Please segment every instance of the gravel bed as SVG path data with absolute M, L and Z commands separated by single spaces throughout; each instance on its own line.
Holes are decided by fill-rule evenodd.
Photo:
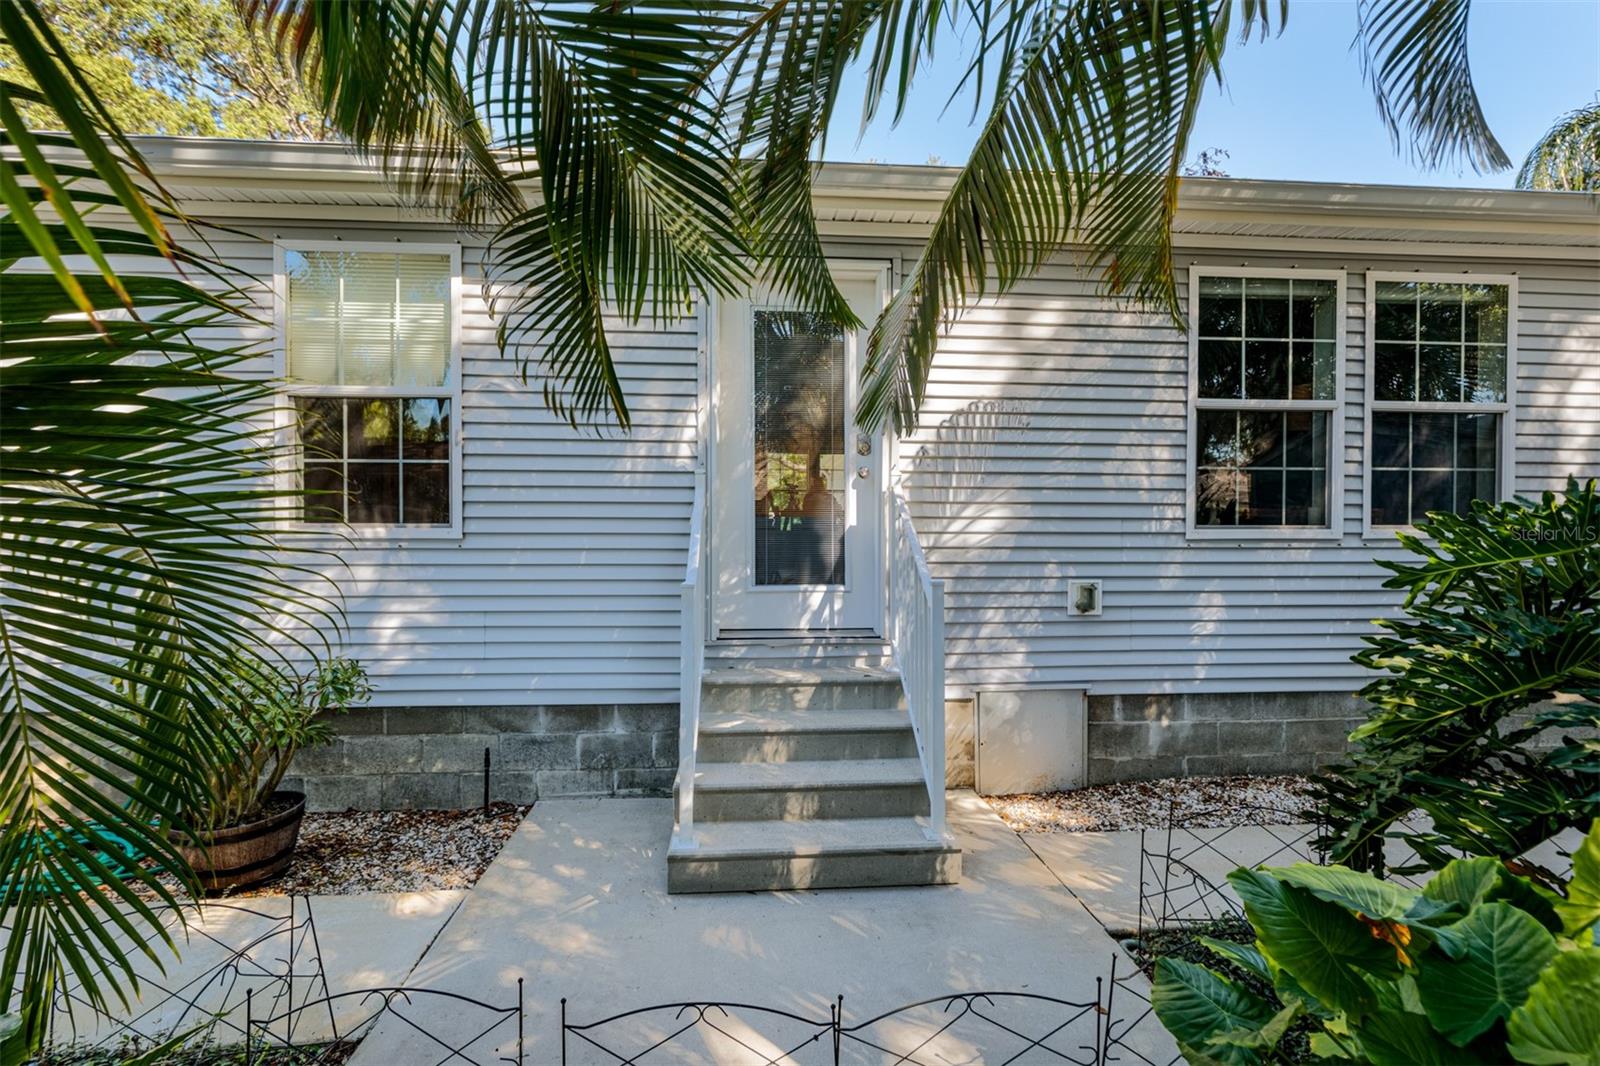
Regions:
M 1313 808 L 1306 794 L 1308 780 L 1302 776 L 1177 778 L 1096 786 L 1073 791 L 986 797 L 990 804 L 1014 831 L 1031 833 L 1092 832 L 1167 827 L 1170 817 L 1174 825 L 1193 827 L 1225 827 L 1242 824 L 1289 824 L 1313 820 Z
M 350 811 L 306 814 L 291 867 L 278 879 L 234 896 L 305 894 L 344 894 L 472 887 L 520 823 L 530 806 L 499 803 L 491 805 L 487 818 L 481 810 Z

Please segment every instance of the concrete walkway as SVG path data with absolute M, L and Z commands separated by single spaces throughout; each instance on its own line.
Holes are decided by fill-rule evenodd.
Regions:
M 665 854 L 673 817 L 669 800 L 541 801 L 472 891 L 413 973 L 411 984 L 501 1004 L 515 1000 L 517 978 L 524 978 L 524 1051 L 527 1064 L 559 1063 L 562 997 L 571 1021 L 583 1023 L 659 1002 L 728 1001 L 775 1007 L 825 1024 L 835 995 L 843 994 L 845 1025 L 921 999 L 977 990 L 1021 991 L 1072 1001 L 1092 1001 L 1117 948 L 1089 913 L 1035 854 L 978 798 L 969 793 L 951 796 L 951 825 L 964 851 L 964 877 L 958 886 L 667 896 Z M 960 1016 L 916 1061 L 1001 1062 L 1026 1045 L 1002 1025 L 1036 1038 L 1067 1022 L 1075 1012 L 1038 1000 L 932 1007 L 886 1020 L 863 1034 L 880 1047 L 908 1050 Z M 468 1061 L 488 1064 L 516 1055 L 516 1034 L 507 1023 L 474 1040 L 495 1016 L 462 1003 L 411 1003 L 405 1015 L 381 1019 L 353 1059 L 354 1066 L 383 1066 L 441 1061 L 445 1046 L 463 1048 Z M 809 1031 L 797 1021 L 746 1010 L 711 1018 L 650 1055 L 648 1062 L 831 1062 L 831 1046 L 807 1045 L 786 1059 L 779 1053 L 803 1045 Z M 636 1017 L 589 1035 L 628 1057 L 694 1019 L 669 1014 Z M 1163 1064 L 1177 1051 L 1153 1020 L 1129 1039 L 1130 1047 Z M 1065 1026 L 1050 1043 L 1062 1051 L 1093 1040 L 1095 1018 L 1090 1013 Z M 618 1061 L 575 1038 L 567 1046 L 571 1063 Z M 883 1052 L 847 1040 L 845 1061 L 879 1061 Z

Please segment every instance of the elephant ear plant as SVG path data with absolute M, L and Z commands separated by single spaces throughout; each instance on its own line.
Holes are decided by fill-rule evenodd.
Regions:
M 196 826 L 220 829 L 248 822 L 264 813 L 296 754 L 302 748 L 326 744 L 334 738 L 329 716 L 366 703 L 372 690 L 365 669 L 355 660 L 341 657 L 322 661 L 303 674 L 287 670 L 263 670 L 249 662 L 236 663 L 231 672 L 232 695 L 224 710 L 238 746 L 238 759 L 214 769 L 210 789 L 211 807 L 193 819 Z
M 1243 1066 L 1282 1059 L 1287 1034 L 1309 1030 L 1309 1052 L 1316 1060 L 1351 1060 L 1384 1066 L 1481 1063 L 1600 1064 L 1600 950 L 1594 935 L 1600 916 L 1600 825 L 1598 820 L 1576 853 L 1571 879 L 1555 891 L 1518 874 L 1498 858 L 1455 859 L 1419 891 L 1343 867 L 1300 864 L 1283 868 L 1237 870 L 1229 877 L 1257 937 L 1254 945 L 1204 941 L 1242 980 L 1211 967 L 1171 957 L 1157 961 L 1152 997 L 1154 1010 L 1191 1063 Z
M 1383 838 L 1402 837 L 1419 859 L 1398 873 L 1440 868 L 1457 855 L 1518 856 L 1565 829 L 1581 829 L 1600 814 L 1600 529 L 1600 496 L 1594 481 L 1580 486 L 1574 479 L 1564 493 L 1474 506 L 1468 515 L 1433 513 L 1414 535 L 1399 536 L 1414 561 L 1378 561 L 1394 573 L 1384 587 L 1405 591 L 1404 618 L 1384 620 L 1354 661 L 1380 673 L 1361 693 L 1373 706 L 1372 717 L 1352 734 L 1356 750 L 1317 779 L 1317 789 L 1327 831 L 1321 843 L 1334 861 L 1382 873 Z M 1426 823 L 1407 819 L 1416 810 L 1428 815 Z

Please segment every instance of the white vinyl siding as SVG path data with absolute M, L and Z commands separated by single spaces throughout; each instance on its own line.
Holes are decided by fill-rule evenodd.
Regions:
M 1351 691 L 1362 679 L 1348 660 L 1374 619 L 1395 608 L 1373 554 L 1400 555 L 1391 537 L 1362 537 L 1367 270 L 1465 272 L 1518 276 L 1514 490 L 1525 495 L 1563 486 L 1568 473 L 1600 477 L 1600 267 L 1591 262 L 1419 256 L 1374 241 L 1372 252 L 1185 248 L 1179 258 L 1179 292 L 1187 292 L 1190 265 L 1344 273 L 1342 490 L 1332 503 L 1339 536 L 1328 541 L 1189 540 L 1185 534 L 1187 343 L 1164 317 L 1132 311 L 1097 294 L 1096 281 L 1061 263 L 965 314 L 938 351 L 920 432 L 899 447 L 917 525 L 937 576 L 947 579 L 947 646 L 952 692 L 1015 681 L 1090 688 L 1097 693 Z M 615 355 L 635 421 L 631 432 L 576 432 L 542 406 L 537 369 L 499 352 L 482 291 L 482 244 L 466 239 L 461 246 L 461 529 L 458 538 L 359 540 L 318 564 L 341 583 L 349 628 L 345 651 L 363 659 L 377 682 L 376 703 L 387 706 L 528 706 L 676 701 L 680 602 L 697 445 L 699 321 L 658 328 L 611 322 Z M 459 239 L 452 228 L 413 221 L 296 218 L 297 205 L 228 219 L 259 238 L 217 235 L 217 254 L 261 279 L 274 275 L 273 246 L 340 236 L 351 242 L 442 244 Z M 830 240 L 840 258 L 915 261 L 911 239 Z M 1104 581 L 1104 615 L 1068 617 L 1066 581 L 1076 576 Z M 264 291 L 253 342 L 273 344 L 272 293 Z
M 988 300 L 963 316 L 937 354 L 920 431 L 899 447 L 916 522 L 936 575 L 947 580 L 947 654 L 952 695 L 984 685 L 1031 682 L 1086 687 L 1097 693 L 1351 691 L 1364 680 L 1349 660 L 1377 618 L 1398 605 L 1373 557 L 1402 555 L 1391 535 L 1363 537 L 1363 465 L 1367 270 L 1514 273 L 1518 280 L 1514 491 L 1527 495 L 1563 486 L 1568 474 L 1600 478 L 1600 267 L 1587 263 L 1425 257 L 1185 249 L 1180 261 L 1179 292 L 1187 292 L 1190 266 L 1344 272 L 1343 494 L 1335 502 L 1339 536 L 1325 543 L 1264 543 L 1248 538 L 1195 541 L 1185 538 L 1187 347 L 1185 337 L 1161 317 L 1129 311 L 1098 296 L 1095 283 L 1067 264 L 1053 265 L 1003 298 Z M 1068 578 L 1103 580 L 1103 616 L 1068 616 Z
M 460 373 L 454 378 L 460 419 L 461 528 L 457 536 L 438 540 L 418 530 L 323 543 L 334 555 L 308 561 L 338 582 L 346 613 L 345 653 L 361 659 L 375 679 L 377 706 L 511 707 L 605 703 L 674 702 L 677 697 L 679 584 L 683 571 L 695 456 L 699 323 L 693 319 L 665 329 L 609 321 L 614 353 L 634 418 L 632 431 L 576 431 L 543 408 L 537 366 L 524 367 L 515 353 L 501 355 L 483 293 L 482 244 L 468 239 L 461 244 Z M 219 255 L 260 279 L 274 276 L 274 243 L 299 247 L 328 236 L 326 224 L 237 220 L 230 224 L 262 235 L 256 242 L 231 236 L 217 242 Z M 338 225 L 345 242 L 440 246 L 460 238 L 451 227 L 411 223 Z M 258 312 L 270 324 L 274 303 L 268 290 Z M 271 346 L 276 330 L 265 325 L 252 339 Z

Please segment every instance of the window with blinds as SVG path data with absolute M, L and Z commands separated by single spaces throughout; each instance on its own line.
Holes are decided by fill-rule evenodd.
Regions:
M 284 251 L 286 373 L 294 399 L 304 520 L 314 523 L 386 526 L 450 527 L 454 522 L 452 493 L 453 347 L 453 260 L 445 253 L 298 248 Z

